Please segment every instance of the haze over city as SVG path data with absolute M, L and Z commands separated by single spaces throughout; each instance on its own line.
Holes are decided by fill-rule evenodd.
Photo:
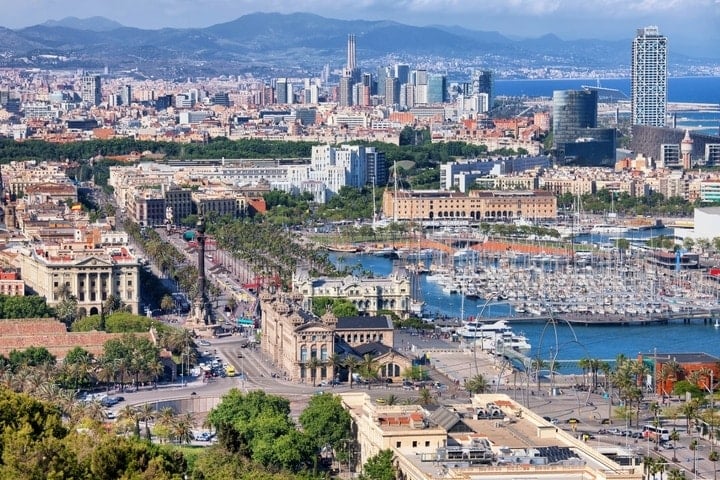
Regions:
M 126 0 L 120 10 L 114 3 L 85 0 L 33 0 L 22 2 L 0 1 L 3 12 L 2 26 L 16 29 L 73 16 L 82 18 L 102 16 L 126 26 L 147 29 L 170 27 L 182 28 L 203 27 L 232 20 L 243 15 L 260 11 L 288 13 L 298 11 L 314 13 L 328 17 L 347 19 L 390 20 L 413 25 L 455 25 L 475 30 L 495 31 L 518 38 L 555 34 L 564 39 L 592 38 L 621 40 L 631 38 L 636 28 L 647 25 L 658 25 L 672 40 L 671 48 L 688 55 L 699 57 L 718 57 L 713 47 L 720 39 L 720 2 L 712 0 L 601 0 L 586 2 L 571 0 L 489 0 L 481 2 L 463 2 L 455 0 L 406 0 L 391 2 L 380 0 L 300 0 L 290 3 L 284 0 L 251 1 L 211 0 L 159 0 L 151 2 Z

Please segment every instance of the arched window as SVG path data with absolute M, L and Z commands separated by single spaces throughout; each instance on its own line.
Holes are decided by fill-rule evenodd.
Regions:
M 308 361 L 308 354 L 307 347 L 303 345 L 300 350 L 300 362 L 304 362 L 303 363 Z
M 317 358 L 317 349 L 314 345 L 311 349 L 311 358 Z

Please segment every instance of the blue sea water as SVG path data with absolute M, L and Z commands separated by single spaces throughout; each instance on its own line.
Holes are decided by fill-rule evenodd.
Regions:
M 517 332 L 522 332 L 528 339 L 533 347 L 530 357 L 548 359 L 554 357 L 562 364 L 562 372 L 573 373 L 578 372 L 574 362 L 585 357 L 597 358 L 612 361 L 620 354 L 635 359 L 639 353 L 678 353 L 701 352 L 720 357 L 720 328 L 696 322 L 691 324 L 673 323 L 666 325 L 628 326 L 570 326 L 566 324 L 530 323 L 517 324 L 512 328 Z M 460 295 L 446 295 L 437 284 L 426 281 L 424 275 L 421 279 L 421 288 L 428 312 L 459 318 L 479 315 L 485 302 L 481 299 L 467 299 L 463 301 Z M 351 265 L 361 264 L 362 268 L 380 276 L 388 275 L 394 266 L 391 260 L 370 255 L 346 255 L 341 257 L 334 256 L 340 264 Z M 483 312 L 483 316 L 506 316 L 511 314 L 511 308 L 505 304 L 492 305 Z
M 554 90 L 578 89 L 585 85 L 597 86 L 598 79 L 551 79 L 549 80 L 496 80 L 494 96 L 514 96 L 547 97 L 551 98 Z M 720 77 L 670 77 L 668 81 L 668 101 L 673 102 L 718 104 L 720 109 Z M 621 79 L 600 79 L 599 83 L 601 87 L 620 90 L 630 99 L 630 78 Z
M 668 102 L 716 104 L 717 108 L 710 111 L 682 111 L 674 112 L 678 128 L 687 128 L 700 133 L 715 135 L 720 134 L 720 77 L 670 77 L 668 81 Z M 506 96 L 552 97 L 554 90 L 580 89 L 583 85 L 598 86 L 619 90 L 629 102 L 630 96 L 630 78 L 623 79 L 562 79 L 540 80 L 496 80 L 494 96 Z

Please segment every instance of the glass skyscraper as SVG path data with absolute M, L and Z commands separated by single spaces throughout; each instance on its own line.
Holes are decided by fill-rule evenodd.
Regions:
M 650 26 L 638 29 L 632 45 L 631 100 L 631 116 L 633 125 L 658 126 L 665 126 L 667 99 L 667 38 L 659 33 L 658 27 Z

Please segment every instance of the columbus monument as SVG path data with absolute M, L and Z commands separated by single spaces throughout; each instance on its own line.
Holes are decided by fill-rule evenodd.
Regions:
M 196 239 L 198 246 L 198 262 L 197 266 L 198 272 L 198 290 L 193 305 L 194 312 L 193 315 L 193 322 L 200 325 L 209 325 L 213 323 L 213 315 L 212 308 L 207 295 L 205 268 L 205 247 L 206 237 L 205 233 L 206 229 L 204 217 L 201 213 L 196 224 Z

